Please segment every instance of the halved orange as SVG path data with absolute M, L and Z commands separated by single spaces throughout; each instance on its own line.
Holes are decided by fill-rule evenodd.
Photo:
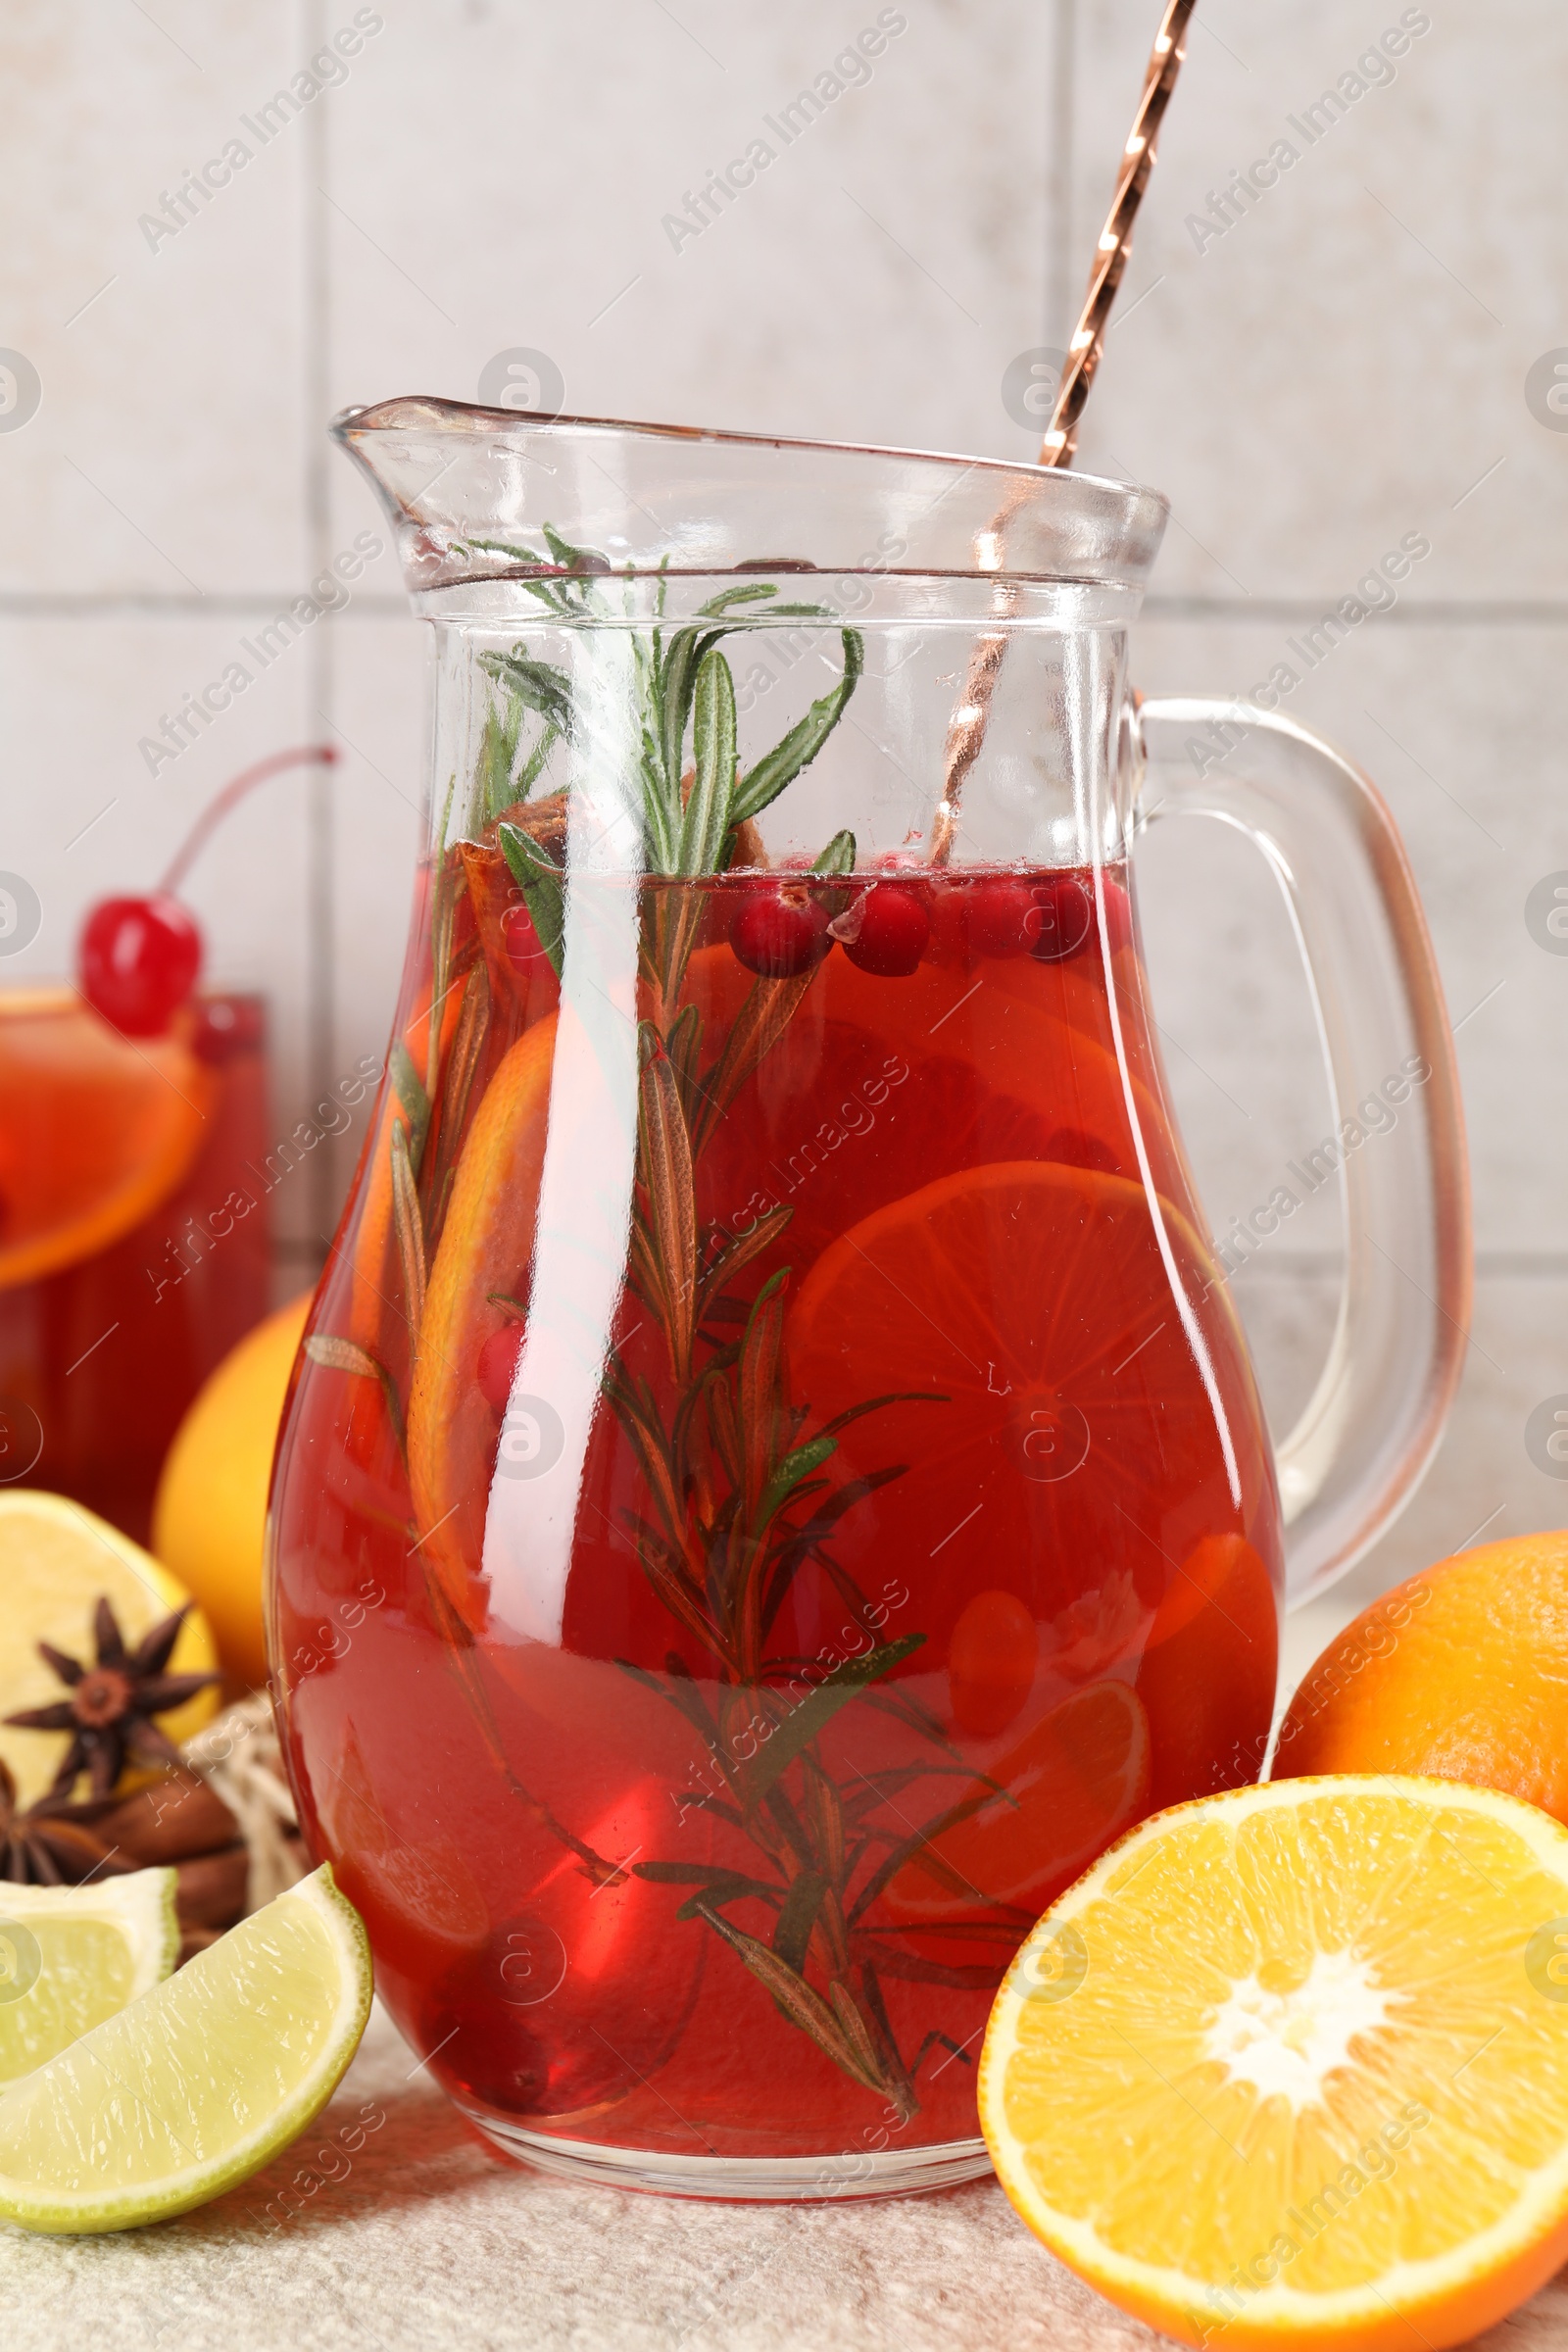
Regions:
M 835 1473 L 857 1477 L 899 1464 L 905 1472 L 856 1508 L 857 1544 L 921 1583 L 933 1662 L 944 1655 L 958 1612 L 976 1590 L 1004 1582 L 1045 1629 L 1114 1573 L 1131 1576 L 1142 1603 L 1141 1632 L 1174 1581 L 1182 1550 L 1201 1533 L 1242 1523 L 1271 1490 L 1265 1434 L 1239 1335 L 1199 1240 L 1172 1207 L 1116 1175 L 1074 1166 L 999 1161 L 945 1178 L 911 1193 L 855 1226 L 819 1257 L 787 1319 L 792 1395 L 810 1409 L 810 1428 L 880 1396 L 901 1398 L 852 1422 L 839 1436 Z
M 952 1921 L 974 1916 L 999 1902 L 1038 1912 L 1099 1854 L 1146 1808 L 1150 1777 L 1150 1733 L 1143 1705 L 1128 1683 L 1108 1679 L 1073 1693 L 1043 1717 L 988 1774 L 1003 1792 L 932 1840 L 891 1880 L 883 1897 L 891 1914 L 908 1923 Z
M 1445 1782 L 1381 1776 L 1309 1779 L 1240 1789 L 1175 1808 L 1137 1827 L 1052 1908 L 1017 1954 L 994 2006 L 978 2076 L 980 2120 L 1004 2188 L 1026 2223 L 1055 2254 L 1126 2311 L 1188 2344 L 1414 2352 L 1469 2341 L 1547 2280 L 1568 2254 L 1568 1997 L 1554 1978 L 1568 1940 L 1568 1833 L 1550 1817 L 1500 1792 Z
M 211 1074 L 191 1051 L 188 1019 L 160 1037 L 127 1041 L 70 989 L 58 987 L 0 993 L 0 1289 L 37 1280 L 105 1250 L 143 1221 L 179 1186 L 203 1141 L 213 1090 Z

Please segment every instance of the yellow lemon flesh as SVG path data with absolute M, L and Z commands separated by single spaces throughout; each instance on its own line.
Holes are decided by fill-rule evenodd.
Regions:
M 992 2013 L 978 2082 L 981 2123 L 1006 2194 L 1046 2245 L 1120 2306 L 1184 2342 L 1225 2347 L 1331 2345 L 1379 2352 L 1457 2345 L 1493 2325 L 1550 2277 L 1568 2254 L 1568 1833 L 1546 1814 L 1494 1790 L 1415 1778 L 1342 1776 L 1244 1788 L 1172 1809 L 1136 1828 L 1053 1907 L 1015 1957 Z
M 192 1597 L 172 1575 L 132 1540 L 75 1502 L 35 1489 L 0 1490 L 0 1716 L 60 1702 L 68 1693 L 37 1648 L 40 1641 L 89 1665 L 96 1656 L 92 1618 L 98 1597 L 108 1597 L 128 1647 Z M 24 1807 L 49 1787 L 68 1746 L 68 1734 L 18 1729 L 0 1723 L 0 1756 L 17 1780 L 19 1803 Z M 168 1669 L 172 1673 L 211 1671 L 219 1663 L 207 1622 L 194 1608 L 181 1627 Z M 158 1727 L 178 1745 L 213 1719 L 220 1701 L 212 1688 L 157 1718 Z
M 151 1540 L 159 1556 L 196 1596 L 213 1629 L 223 1667 L 231 1675 L 257 1689 L 267 1682 L 263 1595 L 265 1524 L 272 1458 L 289 1374 L 302 1338 L 312 1294 L 307 1292 L 269 1317 L 239 1342 L 204 1384 L 180 1424 L 165 1463 L 155 1501 Z

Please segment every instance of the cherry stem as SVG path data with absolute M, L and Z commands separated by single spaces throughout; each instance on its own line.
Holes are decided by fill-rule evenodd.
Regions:
M 296 765 L 334 764 L 342 756 L 334 745 L 307 745 L 270 755 L 233 778 L 203 810 L 156 887 L 159 895 L 173 894 L 212 834 L 234 808 L 250 791 L 279 772 Z

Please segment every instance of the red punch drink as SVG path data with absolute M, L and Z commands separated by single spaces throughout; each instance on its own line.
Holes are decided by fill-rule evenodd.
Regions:
M 564 993 L 491 835 L 449 852 L 431 878 L 381 1115 L 312 1320 L 277 1493 L 273 1635 L 310 1833 L 369 1923 L 382 1992 L 453 2096 L 497 2130 L 684 2159 L 872 2154 L 971 2136 L 978 2040 L 999 1977 L 1025 1929 L 1108 1842 L 1154 1805 L 1252 1777 L 1273 1704 L 1280 1531 L 1273 1472 L 1233 1310 L 1206 1250 L 1162 1102 L 1124 869 L 849 868 L 607 885 L 579 936 L 605 952 Z M 595 1188 L 614 1246 L 593 1245 Z
M 73 989 L 38 987 L 0 994 L 0 1477 L 66 1493 L 144 1541 L 159 1468 L 181 1416 L 204 1379 L 270 1305 L 270 1221 L 260 1168 L 267 1147 L 265 1010 L 254 996 L 207 993 L 175 1012 L 160 1035 L 123 1037 Z

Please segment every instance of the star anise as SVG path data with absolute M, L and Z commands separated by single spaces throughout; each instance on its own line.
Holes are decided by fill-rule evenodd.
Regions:
M 4 1721 L 19 1728 L 71 1733 L 71 1740 L 49 1794 L 69 1795 L 82 1771 L 90 1772 L 93 1796 L 104 1797 L 116 1787 L 127 1759 L 149 1765 L 179 1764 L 179 1751 L 151 1719 L 181 1704 L 220 1677 L 213 1673 L 169 1674 L 166 1669 L 189 1603 L 158 1625 L 129 1652 L 108 1598 L 99 1598 L 95 1612 L 96 1663 L 87 1666 L 41 1642 L 37 1650 L 71 1691 L 69 1699 L 7 1716 Z
M 0 1882 L 43 1886 L 77 1885 L 111 1860 L 103 1843 L 80 1821 L 71 1818 L 74 1809 L 58 1797 L 45 1797 L 24 1811 L 18 1811 L 16 1782 L 6 1764 L 0 1759 Z

